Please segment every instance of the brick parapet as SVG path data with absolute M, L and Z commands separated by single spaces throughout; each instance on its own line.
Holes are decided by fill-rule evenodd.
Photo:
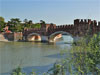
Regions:
M 26 33 L 25 34 L 27 35 L 33 32 L 36 33 L 40 34 L 41 35 L 47 35 L 48 36 L 55 32 L 60 31 L 64 31 L 69 33 L 75 36 L 79 35 L 77 36 L 83 36 L 89 32 L 91 28 L 92 31 L 90 35 L 91 35 L 100 31 L 100 22 L 96 23 L 98 22 L 95 20 L 92 21 L 91 19 L 75 19 L 74 22 L 74 24 L 70 25 L 66 25 L 52 26 L 54 25 L 47 27 L 49 28 L 43 28 L 45 29 L 41 28 L 38 29 L 34 28 L 36 29 L 32 28 L 34 29 L 29 29 L 25 31 Z

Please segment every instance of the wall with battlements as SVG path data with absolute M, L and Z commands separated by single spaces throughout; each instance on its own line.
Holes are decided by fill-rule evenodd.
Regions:
M 70 25 L 63 25 L 57 26 L 54 28 L 49 28 L 48 31 L 48 35 L 49 35 L 55 32 L 60 31 L 64 31 L 69 33 L 73 35 L 74 36 L 80 36 L 89 35 L 93 35 L 95 33 L 100 32 L 100 22 L 96 23 L 98 22 L 95 20 L 91 21 L 91 19 L 75 19 L 74 22 L 74 24 Z
M 100 32 L 100 22 L 96 23 L 98 22 L 95 20 L 92 21 L 91 19 L 75 19 L 74 22 L 74 24 L 70 25 L 58 25 L 60 26 L 53 25 L 45 26 L 45 29 L 44 27 L 39 29 L 35 29 L 33 28 L 24 30 L 23 35 L 26 36 L 32 33 L 37 33 L 41 35 L 48 36 L 49 36 L 54 33 L 58 31 L 62 31 L 67 32 L 73 35 L 74 36 L 80 36 L 89 35 L 93 35 L 95 33 Z

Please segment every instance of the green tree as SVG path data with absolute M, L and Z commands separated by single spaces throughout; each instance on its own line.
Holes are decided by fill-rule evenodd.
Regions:
M 37 23 L 35 24 L 34 24 L 30 27 L 33 28 L 41 28 L 41 24 Z
M 41 20 L 40 21 L 41 24 L 45 24 L 45 21 Z
M 0 32 L 3 32 L 3 29 L 5 26 L 4 18 L 2 17 L 0 17 Z
M 0 16 L 0 21 L 4 22 L 4 18 Z
M 28 25 L 30 29 L 32 25 L 34 25 L 31 19 L 30 21 L 29 19 L 28 24 Z
M 12 18 L 9 22 L 8 20 L 8 25 L 10 30 L 13 32 L 17 32 L 22 31 L 23 27 L 19 18 Z
M 87 47 L 89 52 L 87 54 L 87 59 L 88 57 L 87 62 L 89 67 L 90 73 L 91 71 L 94 75 L 95 74 L 99 75 L 100 73 L 100 35 L 95 34 L 90 40 L 89 44 L 88 42 L 88 47 Z
M 24 27 L 27 28 L 31 28 L 31 27 L 33 24 L 32 20 L 30 20 L 24 19 Z
M 26 19 L 24 19 L 24 23 L 27 23 L 29 21 Z
M 5 27 L 5 22 L 1 21 L 0 22 L 0 32 L 3 32 L 3 28 Z
M 73 66 L 75 70 L 72 70 L 76 72 L 76 74 L 81 75 L 89 75 L 87 74 L 99 75 L 100 73 L 100 35 L 95 34 L 94 36 L 89 39 L 88 38 L 88 42 L 87 42 L 87 38 L 82 38 L 78 43 L 77 41 L 77 45 L 73 45 L 72 52 L 72 60 Z
M 27 74 L 23 73 L 21 68 L 19 67 L 14 70 L 13 71 L 11 75 L 25 75 Z

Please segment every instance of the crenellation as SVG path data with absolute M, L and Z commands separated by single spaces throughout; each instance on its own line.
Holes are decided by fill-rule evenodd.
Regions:
M 87 24 L 88 23 L 87 19 L 84 19 L 84 23 Z
M 91 21 L 91 25 L 94 25 L 94 23 L 95 22 Z
M 79 23 L 82 24 L 84 23 L 83 19 L 81 19 Z
M 60 28 L 63 28 L 63 25 L 61 25 Z
M 90 26 L 91 23 L 91 19 L 88 19 L 88 23 Z
M 27 36 L 28 34 L 33 32 L 36 33 L 43 35 L 48 35 L 48 36 L 55 32 L 60 31 L 64 31 L 69 33 L 75 36 L 75 35 L 78 36 L 76 35 L 83 36 L 90 30 L 91 27 L 91 31 L 92 30 L 90 35 L 94 35 L 93 34 L 98 32 L 99 30 L 100 32 L 100 22 L 98 22 L 98 25 L 96 20 L 91 21 L 93 20 L 90 19 L 75 19 L 74 22 L 74 24 L 61 25 L 57 26 L 49 26 L 47 29 L 43 27 L 42 29 L 42 27 L 38 29 L 38 28 L 25 29 L 24 33 L 25 31 Z M 45 34 L 42 34 L 43 33 Z
M 60 26 L 57 27 L 60 28 Z
M 98 26 L 100 26 L 100 20 L 98 23 Z
M 63 28 L 65 28 L 65 25 L 63 25 Z
M 71 25 L 68 26 L 71 28 Z
M 74 21 L 74 25 L 78 25 L 80 21 L 80 19 L 75 19 Z
M 69 30 L 71 27 L 71 25 L 68 25 Z
M 97 26 L 97 21 L 95 19 L 93 22 L 94 26 Z
M 65 25 L 66 30 L 68 27 L 68 25 Z
M 54 28 L 57 29 L 59 27 L 57 26 Z
M 72 23 L 71 25 L 70 25 L 72 29 L 73 27 Z

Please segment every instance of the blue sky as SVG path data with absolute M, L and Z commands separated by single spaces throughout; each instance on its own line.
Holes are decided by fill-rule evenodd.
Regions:
M 11 19 L 12 18 L 19 18 L 23 21 L 25 18 L 33 20 L 33 22 L 40 22 L 38 21 L 43 20 L 47 22 L 48 23 L 54 23 L 58 25 L 65 24 L 72 24 L 74 19 L 80 18 L 81 19 L 87 19 L 89 18 L 93 20 L 98 20 L 99 22 L 100 18 L 100 0 L 0 0 L 0 16 L 3 16 L 6 20 L 7 21 Z

